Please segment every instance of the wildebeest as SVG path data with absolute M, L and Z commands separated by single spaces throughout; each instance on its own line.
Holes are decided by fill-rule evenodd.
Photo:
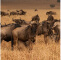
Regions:
M 17 10 L 15 11 L 10 12 L 10 15 L 25 15 L 27 13 L 22 10 L 20 11 Z
M 59 22 L 61 20 L 53 19 L 54 20 L 50 19 L 52 20 L 47 20 L 47 22 L 48 22 L 50 27 L 54 27 L 53 26 L 55 22 Z
M 18 12 L 16 12 L 12 11 L 11 13 L 10 11 L 10 15 L 18 15 Z
M 1 16 L 5 16 L 10 14 L 3 11 L 1 11 Z
M 52 27 L 54 31 L 54 35 L 56 36 L 55 41 L 55 42 L 59 42 L 60 38 L 60 21 L 58 19 L 58 21 L 54 23 L 53 27 Z
M 39 35 L 43 34 L 44 36 L 45 43 L 47 43 L 47 41 L 46 37 L 48 36 L 52 37 L 50 36 L 54 36 L 53 29 L 54 29 L 55 33 L 57 33 L 56 29 L 58 29 L 58 34 L 59 34 L 59 30 L 57 26 L 56 26 L 57 22 L 59 24 L 58 22 L 61 20 L 54 19 L 53 21 L 49 20 L 42 21 L 39 25 L 37 29 L 37 35 Z M 53 28 L 54 25 L 55 27 Z M 58 36 L 59 36 L 60 35 L 58 35 Z
M 34 38 L 36 35 L 37 24 L 36 23 L 32 23 L 29 25 L 25 25 L 21 27 L 19 27 L 15 29 L 12 31 L 13 37 L 12 48 L 13 46 L 18 44 L 17 42 L 21 41 L 25 43 L 26 42 L 28 41 L 29 43 L 30 49 L 32 49 L 32 42 L 36 41 L 35 40 L 35 38 Z M 26 43 L 26 45 L 27 45 L 27 44 Z M 19 46 L 20 45 L 18 45 L 18 46 Z
M 45 13 L 47 14 L 45 15 L 56 15 L 56 12 L 50 11 Z
M 12 17 L 12 21 L 19 24 L 21 23 L 21 18 L 19 19 L 13 19 Z
M 20 25 L 18 24 L 12 23 L 14 24 L 9 24 L 2 27 L 1 30 L 0 35 L 1 33 L 1 42 L 3 40 L 10 41 L 11 39 L 12 34 L 12 30 L 18 27 L 20 27 Z
M 25 15 L 27 13 L 25 11 L 21 10 L 20 9 L 21 13 L 20 15 Z
M 23 25 L 29 25 L 31 21 L 26 21 L 21 19 L 21 18 L 19 19 L 12 19 L 12 21 L 18 24 Z
M 53 19 L 55 18 L 51 15 L 49 15 L 47 19 L 47 21 L 50 25 L 51 28 L 54 24 L 56 22 L 60 21 L 61 20 Z
M 43 34 L 44 36 L 45 43 L 47 43 L 47 36 L 50 36 L 50 38 L 53 34 L 53 32 L 51 28 L 49 23 L 46 21 L 44 21 L 40 23 L 37 29 L 37 33 L 35 34 L 39 35 Z
M 36 8 L 35 11 L 38 11 Z

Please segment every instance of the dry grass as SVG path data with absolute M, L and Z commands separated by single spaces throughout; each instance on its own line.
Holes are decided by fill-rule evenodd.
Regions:
M 11 51 L 11 42 L 2 41 L 1 48 L 1 60 L 60 60 L 60 43 L 55 43 L 54 39 L 52 39 L 48 38 L 48 42 L 47 46 L 44 42 L 43 34 L 42 36 L 38 36 L 36 37 L 36 41 L 34 45 L 33 43 L 33 50 L 29 52 L 27 48 L 22 44 L 20 44 L 21 50 L 20 51 L 15 49 L 14 51 Z M 43 9 L 45 10 L 41 9 L 37 9 L 39 10 L 35 12 L 33 9 L 28 10 L 26 9 L 24 10 L 28 13 L 24 16 L 10 16 L 11 17 L 6 16 L 1 18 L 1 22 L 2 24 L 6 23 L 6 24 L 14 22 L 12 20 L 12 18 L 20 18 L 21 17 L 21 18 L 26 20 L 29 21 L 31 20 L 32 16 L 36 15 L 37 13 L 40 17 L 40 21 L 46 20 L 48 16 L 45 15 L 46 12 L 51 10 L 56 12 L 58 14 L 54 16 L 55 19 L 59 19 L 60 17 L 60 13 L 59 9 Z

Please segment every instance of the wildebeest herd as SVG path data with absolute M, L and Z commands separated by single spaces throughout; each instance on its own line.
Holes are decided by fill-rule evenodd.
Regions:
M 1 16 L 6 16 L 17 15 L 25 15 L 27 13 L 25 11 L 21 10 L 11 11 L 11 12 L 8 10 L 10 13 L 9 13 L 2 11 L 1 12 Z
M 11 44 L 12 50 L 14 46 L 19 46 L 19 42 L 23 42 L 25 46 L 29 46 L 30 49 L 32 49 L 32 43 L 35 43 L 36 39 L 35 40 L 36 35 L 42 35 L 43 33 L 44 37 L 45 44 L 47 44 L 48 43 L 47 38 L 48 35 L 52 40 L 55 36 L 55 40 L 54 38 L 55 42 L 59 42 L 60 38 L 60 20 L 54 19 L 55 18 L 51 15 L 57 14 L 54 12 L 50 11 L 46 13 L 47 16 L 48 14 L 48 16 L 47 20 L 45 20 L 41 22 L 40 21 L 40 17 L 37 15 L 35 15 L 34 18 L 33 16 L 31 21 L 27 21 L 20 19 L 12 19 L 13 22 L 16 22 L 14 23 L 9 24 L 1 25 L 1 43 L 3 39 L 4 40 L 8 42 L 9 41 L 11 41 Z M 13 15 L 16 13 L 12 12 L 11 11 L 10 15 L 13 14 Z M 22 10 L 21 9 L 21 11 L 22 11 Z M 17 12 L 18 12 L 18 11 L 17 10 Z M 3 16 L 3 13 L 2 14 Z M 19 50 L 19 47 L 18 48 Z

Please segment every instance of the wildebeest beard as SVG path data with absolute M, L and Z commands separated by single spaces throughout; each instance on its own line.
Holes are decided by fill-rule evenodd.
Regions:
M 33 26 L 32 24 L 31 30 L 31 34 L 35 34 L 36 33 L 37 25 L 38 24 L 34 24 Z

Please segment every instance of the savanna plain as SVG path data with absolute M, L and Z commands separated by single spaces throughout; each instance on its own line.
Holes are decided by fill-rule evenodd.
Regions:
M 1 44 L 1 60 L 60 60 L 60 42 L 57 43 L 54 41 L 55 40 L 48 37 L 47 39 L 48 43 L 46 45 L 44 42 L 44 36 L 42 35 L 39 36 L 36 36 L 36 40 L 34 44 L 33 45 L 33 49 L 29 52 L 27 48 L 21 43 L 20 46 L 21 47 L 20 51 L 16 49 L 13 51 L 11 49 L 11 41 L 7 42 L 3 40 Z M 3 26 L 6 22 L 6 24 L 13 23 L 14 23 L 12 20 L 12 18 L 17 19 L 21 18 L 22 19 L 26 20 L 27 21 L 31 21 L 32 17 L 38 14 L 40 18 L 40 22 L 45 21 L 43 20 L 47 20 L 48 15 L 47 17 L 46 12 L 51 11 L 57 12 L 55 13 L 57 14 L 52 16 L 54 16 L 54 19 L 60 19 L 60 9 L 38 9 L 38 11 L 33 11 L 36 9 L 24 9 L 22 10 L 26 11 L 26 15 L 17 15 L 19 16 L 16 15 L 12 16 L 14 15 L 10 16 L 2 16 L 1 19 L 1 23 Z M 12 10 L 8 10 L 10 11 L 4 10 L 1 11 L 9 12 L 8 13 L 12 11 L 15 11 L 16 9 Z

